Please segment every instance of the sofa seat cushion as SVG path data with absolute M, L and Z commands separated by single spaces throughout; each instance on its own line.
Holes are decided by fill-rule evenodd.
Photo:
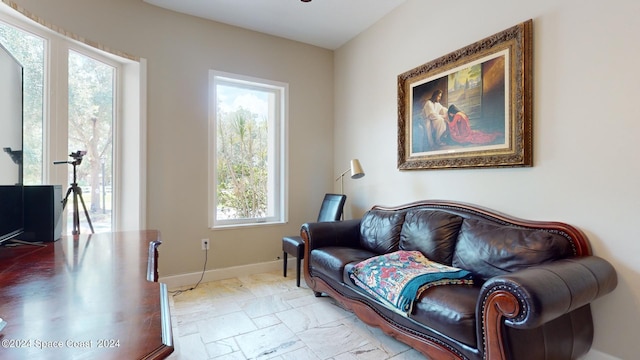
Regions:
M 455 250 L 452 263 L 453 266 L 471 271 L 479 277 L 485 280 L 495 276 L 502 275 L 533 266 L 573 256 L 573 250 L 570 243 L 563 236 L 542 230 L 529 229 L 513 226 L 505 226 L 479 220 L 465 219 L 462 224 Z
M 476 305 L 480 292 L 480 286 L 468 285 L 444 285 L 430 288 L 424 291 L 419 297 L 414 305 L 413 310 L 409 317 L 427 327 L 472 347 L 476 347 L 477 343 L 476 334 Z
M 378 254 L 363 249 L 335 246 L 331 246 L 312 250 L 310 256 L 309 263 L 311 271 L 314 276 L 323 275 L 339 283 L 343 283 L 343 273 L 346 265 L 352 263 L 357 263 Z

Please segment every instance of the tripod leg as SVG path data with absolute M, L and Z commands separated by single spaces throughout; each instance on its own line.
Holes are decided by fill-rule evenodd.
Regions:
M 79 217 L 78 208 L 78 197 L 79 193 L 76 190 L 76 188 L 74 188 L 73 195 L 73 210 L 74 208 L 73 217 L 73 226 L 72 235 L 76 235 L 80 234 Z
M 65 196 L 62 201 L 62 207 L 63 211 L 65 209 L 68 198 L 71 193 L 73 189 L 72 187 L 69 187 L 67 191 Z
M 91 230 L 92 234 L 95 233 L 94 230 L 90 217 L 88 212 L 84 201 L 81 193 L 79 193 L 79 197 L 81 201 L 85 215 Z

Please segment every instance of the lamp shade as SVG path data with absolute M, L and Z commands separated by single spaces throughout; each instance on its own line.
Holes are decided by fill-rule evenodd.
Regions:
M 365 174 L 360 163 L 358 159 L 352 159 L 351 162 L 351 178 L 353 179 L 357 179 L 362 178 Z

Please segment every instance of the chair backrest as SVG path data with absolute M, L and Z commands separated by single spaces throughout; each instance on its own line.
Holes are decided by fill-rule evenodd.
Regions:
M 332 221 L 336 221 L 340 220 L 342 215 L 343 209 L 346 199 L 346 195 L 342 194 L 325 194 L 318 217 L 317 221 L 320 222 Z

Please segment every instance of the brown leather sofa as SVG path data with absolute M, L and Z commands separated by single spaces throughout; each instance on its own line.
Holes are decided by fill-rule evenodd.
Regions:
M 375 206 L 360 219 L 339 222 L 307 223 L 302 226 L 301 235 L 305 242 L 305 280 L 318 297 L 324 292 L 353 312 L 363 321 L 408 344 L 431 359 L 575 359 L 589 351 L 593 337 L 593 326 L 590 303 L 613 290 L 617 284 L 616 271 L 606 260 L 592 255 L 588 239 L 579 229 L 564 223 L 523 220 L 471 204 L 433 200 L 392 207 Z M 418 250 L 430 260 L 469 271 L 473 274 L 474 285 L 444 285 L 431 287 L 420 294 L 409 313 L 399 313 L 356 286 L 349 276 L 349 270 L 356 264 L 371 257 L 398 250 Z

